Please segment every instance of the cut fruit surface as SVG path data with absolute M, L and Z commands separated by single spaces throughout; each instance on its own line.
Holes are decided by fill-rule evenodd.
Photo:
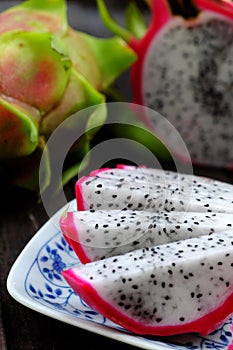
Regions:
M 167 177 L 163 174 L 152 180 L 149 176 L 141 179 L 136 177 L 132 170 L 130 177 L 127 177 L 127 172 L 121 176 L 111 175 L 111 171 L 106 178 L 103 172 L 96 176 L 82 177 L 76 184 L 76 194 L 78 210 L 97 210 L 101 209 L 105 210 L 116 209 L 126 210 L 126 209 L 154 211 L 182 211 L 205 212 L 224 212 L 233 213 L 233 202 L 231 190 L 233 186 L 219 182 L 215 180 L 208 180 L 193 176 L 188 175 L 187 180 L 185 175 L 177 180 Z
M 98 210 L 93 212 L 89 211 L 67 212 L 61 217 L 60 224 L 64 236 L 76 253 L 82 263 L 98 260 L 111 256 L 122 254 L 141 248 L 146 248 L 181 240 L 204 235 L 208 235 L 211 237 L 214 233 L 229 230 L 233 228 L 233 214 L 215 213 L 172 212 L 170 213 L 163 212 L 153 213 L 145 211 Z
M 114 322 L 137 334 L 168 335 L 190 332 L 198 332 L 204 335 L 213 331 L 233 313 L 233 212 L 233 185 L 208 178 L 142 167 L 119 165 L 116 169 L 106 168 L 92 171 L 89 176 L 81 178 L 76 184 L 76 194 L 78 210 L 67 210 L 60 219 L 60 226 L 64 236 L 76 253 L 82 264 L 63 272 L 64 277 L 71 286 L 87 304 Z
M 93 308 L 111 320 L 136 333 L 143 334 L 168 335 L 189 332 L 199 332 L 203 334 L 208 334 L 220 325 L 233 311 L 233 284 L 232 280 L 233 266 L 233 230 L 211 236 L 204 236 L 171 243 L 166 245 L 133 251 L 133 252 L 86 264 L 63 272 L 64 277 L 74 290 Z

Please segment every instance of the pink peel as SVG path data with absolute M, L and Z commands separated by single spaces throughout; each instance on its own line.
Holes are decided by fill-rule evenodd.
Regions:
M 77 209 L 80 211 L 86 210 L 87 209 L 85 205 L 85 203 L 82 192 L 82 183 L 85 182 L 88 177 L 84 176 L 83 177 L 79 179 L 76 183 L 75 187 L 75 191 L 77 203 Z
M 86 254 L 83 248 L 82 244 L 79 243 L 79 236 L 78 232 L 75 227 L 75 225 L 73 221 L 73 217 L 72 212 L 67 212 L 64 217 L 62 216 L 59 222 L 61 228 L 63 233 L 64 237 L 69 245 L 70 245 L 75 252 L 78 252 L 78 256 L 81 263 L 86 263 L 90 262 L 90 260 Z
M 104 171 L 109 170 L 112 168 L 104 167 L 106 168 L 102 168 L 92 171 L 91 171 L 89 176 L 98 176 L 98 174 Z

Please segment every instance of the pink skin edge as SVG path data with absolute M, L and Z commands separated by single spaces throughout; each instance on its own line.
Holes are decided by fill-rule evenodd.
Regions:
M 71 212 L 68 212 L 65 217 L 61 217 L 60 221 L 59 222 L 63 235 L 67 242 L 72 248 L 78 257 L 81 263 L 85 264 L 86 263 L 91 262 L 84 249 L 83 248 L 82 244 L 79 243 L 79 233 L 76 226 L 74 222 L 74 217 L 75 213 Z
M 75 273 L 74 269 L 71 269 L 63 271 L 63 276 L 74 291 L 92 308 L 97 311 L 110 320 L 137 334 L 148 334 L 152 335 L 165 336 L 185 333 L 196 332 L 206 335 L 218 328 L 230 315 L 230 311 L 233 312 L 233 307 L 232 303 L 233 293 L 228 297 L 226 299 L 223 304 L 213 311 L 197 320 L 183 325 L 159 326 L 148 326 L 135 321 L 126 315 L 120 312 L 102 298 L 89 282 L 86 281 Z
M 98 176 L 98 174 L 107 170 L 110 170 L 112 168 L 106 167 L 105 168 L 101 168 L 90 172 L 90 176 L 94 176 L 92 177 L 97 176 Z
M 116 169 L 130 170 L 134 170 L 135 168 L 136 167 L 145 168 L 145 166 L 133 166 L 121 164 L 117 164 L 116 167 Z M 90 171 L 90 176 L 97 176 L 101 173 L 105 171 L 112 170 L 114 170 L 114 168 L 109 168 L 105 167 L 107 168 L 102 168 L 95 170 L 91 172 Z
M 89 209 L 87 208 L 86 208 L 84 199 L 82 193 L 82 183 L 86 181 L 88 177 L 84 176 L 83 176 L 76 182 L 75 187 L 75 192 L 77 204 L 77 210 L 79 211 L 83 211 Z
M 142 80 L 143 66 L 144 60 L 149 46 L 151 42 L 154 37 L 159 31 L 169 20 L 171 16 L 169 9 L 167 6 L 166 1 L 162 0 L 154 1 L 151 5 L 152 9 L 152 19 L 149 27 L 146 34 L 141 41 L 139 41 L 135 46 L 135 41 L 130 41 L 129 44 L 131 48 L 135 50 L 136 54 L 138 54 L 138 59 L 132 66 L 131 73 L 132 85 L 134 89 L 134 102 L 143 105 L 143 100 L 141 88 L 142 84 Z M 142 74 L 137 74 L 138 71 Z M 134 87 L 139 87 L 138 90 Z
M 117 164 L 116 168 L 119 169 L 131 170 L 135 170 L 137 168 L 146 168 L 146 166 L 142 165 L 138 166 L 134 166 L 121 164 Z

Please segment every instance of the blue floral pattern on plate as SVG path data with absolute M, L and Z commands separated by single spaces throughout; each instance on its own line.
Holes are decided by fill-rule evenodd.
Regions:
M 10 293 L 15 299 L 35 310 L 68 323 L 114 338 L 116 334 L 118 340 L 146 349 L 154 349 L 163 350 L 167 349 L 186 350 L 202 350 L 207 349 L 222 350 L 226 350 L 232 339 L 231 328 L 231 324 L 232 320 L 230 319 L 221 327 L 210 335 L 204 337 L 198 334 L 193 334 L 181 335 L 170 337 L 144 337 L 135 335 L 110 321 L 92 309 L 71 289 L 62 276 L 62 270 L 73 266 L 80 263 L 77 257 L 62 235 L 58 225 L 58 221 L 61 214 L 64 209 L 62 209 L 36 234 L 23 251 L 12 268 L 8 277 L 7 286 Z

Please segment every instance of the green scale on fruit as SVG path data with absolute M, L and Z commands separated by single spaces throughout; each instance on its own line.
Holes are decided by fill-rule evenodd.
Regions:
M 69 26 L 66 12 L 67 8 L 65 0 L 29 0 L 0 13 L 0 48 L 1 52 L 0 67 L 0 158 L 11 176 L 13 173 L 12 183 L 34 190 L 38 190 L 38 182 L 40 158 L 49 137 L 53 132 L 63 121 L 74 113 L 90 106 L 102 104 L 106 102 L 106 91 L 116 78 L 135 61 L 136 55 L 120 37 L 102 38 L 96 38 L 83 32 L 77 31 Z M 93 135 L 89 132 L 81 147 L 77 153 L 83 155 L 88 148 L 90 139 Z M 102 113 L 99 117 L 99 125 L 103 124 L 106 118 L 106 113 Z M 48 153 L 46 183 L 49 183 L 49 155 Z M 68 168 L 65 178 L 70 179 Z M 76 161 L 81 161 L 76 153 Z M 90 118 L 86 123 L 90 123 Z

